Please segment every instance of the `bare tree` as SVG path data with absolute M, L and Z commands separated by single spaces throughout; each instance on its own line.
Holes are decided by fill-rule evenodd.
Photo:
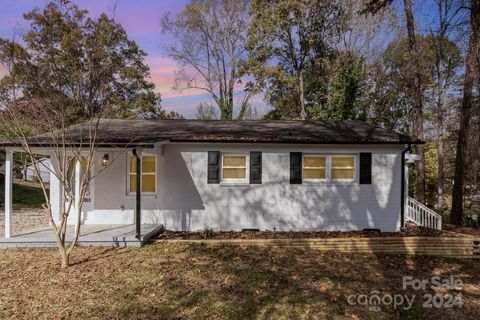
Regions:
M 446 99 L 447 91 L 450 88 L 455 77 L 455 70 L 459 66 L 461 57 L 456 46 L 449 40 L 449 34 L 457 25 L 459 16 L 460 8 L 458 1 L 452 0 L 437 0 L 435 2 L 438 14 L 438 24 L 434 30 L 431 26 L 430 30 L 434 60 L 434 68 L 433 72 L 434 78 L 434 94 L 436 109 L 436 127 L 437 135 L 436 139 L 437 149 L 438 171 L 437 204 L 437 209 L 441 214 L 445 209 L 445 200 L 444 202 L 445 186 L 445 141 Z
M 218 119 L 217 113 L 215 107 L 210 103 L 200 103 L 196 108 L 196 119 L 203 120 L 213 120 Z
M 412 0 L 404 0 L 405 13 L 407 29 L 408 44 L 409 54 L 412 61 L 413 75 L 411 81 L 411 85 L 413 92 L 414 107 L 415 121 L 414 119 L 416 135 L 419 140 L 424 140 L 424 128 L 423 123 L 424 119 L 423 114 L 423 98 L 421 78 L 421 70 L 419 52 L 416 42 L 415 28 L 412 7 Z M 417 145 L 417 153 L 421 158 L 417 166 L 417 197 L 420 202 L 425 203 L 425 154 L 423 145 Z
M 249 105 L 251 106 L 248 106 L 246 111 L 245 114 L 244 119 L 247 120 L 259 120 L 261 117 L 258 113 L 257 109 L 253 106 Z
M 170 13 L 165 14 L 161 21 L 163 31 L 171 34 L 178 43 L 167 49 L 168 53 L 178 64 L 180 68 L 177 73 L 175 88 L 179 90 L 195 88 L 205 91 L 210 95 L 220 111 L 220 118 L 230 120 L 234 118 L 234 109 L 238 109 L 238 119 L 242 119 L 251 97 L 257 90 L 253 82 L 246 79 L 243 61 L 246 54 L 245 48 L 246 34 L 250 20 L 248 12 L 250 1 L 246 0 L 192 0 L 178 16 L 172 18 Z M 244 92 L 240 101 L 235 107 L 234 96 L 235 91 Z
M 465 65 L 465 73 L 462 104 L 460 110 L 460 124 L 458 134 L 456 151 L 455 166 L 454 181 L 452 197 L 451 223 L 457 225 L 461 225 L 463 218 L 463 205 L 465 176 L 466 156 L 466 152 L 468 145 L 468 136 L 473 100 L 473 90 L 475 78 L 475 70 L 480 48 L 480 0 L 472 0 L 470 11 L 470 32 L 468 50 Z
M 97 20 L 86 17 L 87 12 L 67 1 L 49 2 L 43 10 L 37 9 L 23 16 L 32 24 L 29 30 L 24 36 L 22 45 L 10 40 L 0 39 L 0 62 L 7 66 L 7 74 L 0 82 L 0 134 L 18 150 L 27 154 L 34 167 L 45 197 L 47 211 L 62 259 L 62 267 L 68 266 L 72 252 L 80 234 L 80 213 L 89 184 L 105 167 L 95 172 L 92 165 L 97 147 L 97 136 L 100 117 L 116 115 L 121 117 L 154 116 L 160 113 L 159 98 L 153 91 L 153 84 L 145 80 L 150 71 L 143 61 L 145 54 L 133 41 L 129 40 L 121 25 L 115 23 L 103 13 Z M 61 197 L 59 220 L 54 222 L 50 198 L 40 175 L 38 164 L 35 160 L 38 154 L 49 154 L 53 168 L 52 172 L 58 180 L 61 188 Z M 75 226 L 72 239 L 67 237 L 67 222 L 72 213 L 73 207 Z M 80 141 L 72 138 L 73 129 L 80 137 Z M 82 126 L 70 127 L 77 122 L 84 122 Z
M 55 237 L 62 261 L 62 267 L 69 267 L 71 254 L 79 239 L 81 227 L 81 212 L 85 196 L 93 179 L 108 166 L 103 167 L 95 171 L 94 160 L 97 147 L 97 135 L 100 116 L 92 117 L 81 126 L 72 127 L 68 126 L 67 120 L 68 107 L 46 100 L 14 101 L 3 108 L 0 116 L 2 137 L 28 156 L 45 197 L 45 203 L 44 208 L 48 215 Z M 52 166 L 49 170 L 59 181 L 61 188 L 58 221 L 55 221 L 51 200 L 47 187 L 40 174 L 40 165 L 36 160 L 38 154 L 49 155 Z M 75 222 L 72 236 L 70 239 L 67 229 L 68 220 L 73 217 Z M 81 138 L 80 140 L 71 140 L 74 129 Z
M 340 51 L 347 51 L 359 56 L 364 57 L 366 63 L 371 63 L 380 58 L 393 35 L 397 26 L 397 19 L 396 10 L 390 6 L 385 6 L 372 13 L 362 11 L 366 1 L 349 0 L 341 1 L 343 14 L 343 23 L 339 25 L 341 29 L 336 40 L 336 49 Z

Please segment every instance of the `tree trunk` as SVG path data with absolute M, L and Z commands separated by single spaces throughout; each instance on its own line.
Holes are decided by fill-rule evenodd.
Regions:
M 437 153 L 438 169 L 437 173 L 438 177 L 437 198 L 437 210 L 442 216 L 445 208 L 444 199 L 444 160 L 445 160 L 444 143 L 445 130 L 444 125 L 444 90 L 445 90 L 447 81 L 445 73 L 449 71 L 444 70 L 442 64 L 444 56 L 443 52 L 444 38 L 443 33 L 440 37 L 439 50 L 437 65 L 437 96 Z
M 306 118 L 305 104 L 304 93 L 304 88 L 303 73 L 303 69 L 299 71 L 299 96 L 301 109 L 301 113 L 300 115 L 302 120 L 305 120 Z
M 468 141 L 467 137 L 469 130 L 473 96 L 473 89 L 475 74 L 475 66 L 479 48 L 480 32 L 480 0 L 472 0 L 471 5 L 471 16 L 470 20 L 471 26 L 469 44 L 465 67 L 465 74 L 463 96 L 460 112 L 460 122 L 457 141 L 455 164 L 454 182 L 453 189 L 452 200 L 451 223 L 457 225 L 461 225 L 463 220 L 463 204 L 465 175 L 466 157 L 466 153 Z
M 414 25 L 414 20 L 412 10 L 412 0 L 404 0 L 405 12 L 408 36 L 409 52 L 414 67 L 412 88 L 414 92 L 414 101 L 415 127 L 416 135 L 419 140 L 424 140 L 423 119 L 423 98 L 421 80 L 421 73 L 419 61 L 419 53 L 416 44 Z M 417 145 L 417 153 L 421 158 L 417 166 L 417 195 L 418 201 L 425 203 L 425 170 L 424 145 Z
M 61 249 L 61 258 L 62 262 L 61 267 L 64 268 L 70 267 L 68 266 L 70 265 L 69 258 L 70 256 L 66 251 L 64 247 L 62 251 Z
M 442 111 L 439 115 L 437 131 L 438 130 L 437 154 L 438 164 L 438 186 L 437 193 L 438 191 L 437 200 L 437 208 L 440 214 L 444 215 L 443 214 L 445 208 L 444 201 L 444 161 L 445 157 L 444 150 L 444 135 L 443 116 L 443 112 Z M 443 105 L 438 107 L 443 108 Z

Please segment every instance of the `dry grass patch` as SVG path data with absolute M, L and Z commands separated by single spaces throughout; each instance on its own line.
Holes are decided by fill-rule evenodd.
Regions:
M 480 318 L 480 261 L 471 259 L 445 259 L 426 257 L 407 257 L 398 255 L 376 255 L 344 254 L 292 248 L 227 247 L 209 248 L 200 245 L 156 243 L 140 249 L 79 248 L 74 255 L 75 266 L 61 271 L 56 250 L 43 249 L 0 250 L 0 318 L 97 318 L 104 319 L 213 318 L 222 319 L 335 318 L 362 318 L 389 319 L 394 318 L 469 319 Z M 402 275 L 409 275 L 422 279 L 437 275 L 446 278 L 450 276 L 458 277 L 466 284 L 462 292 L 464 303 L 463 308 L 441 309 L 424 309 L 418 300 L 410 311 L 387 306 L 378 311 L 371 311 L 365 306 L 350 306 L 346 298 L 352 294 L 368 294 L 373 290 L 385 293 L 415 294 L 422 296 L 423 292 L 403 291 L 402 286 Z

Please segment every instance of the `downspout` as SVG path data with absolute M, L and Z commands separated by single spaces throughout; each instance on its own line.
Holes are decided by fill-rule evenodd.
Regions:
M 401 228 L 402 230 L 405 226 L 405 156 L 406 152 L 410 152 L 411 150 L 411 144 L 407 144 L 402 152 L 401 161 Z
M 136 159 L 136 194 L 135 217 L 135 236 L 139 241 L 141 237 L 141 158 L 139 154 L 138 153 L 136 148 L 135 147 L 132 151 L 132 152 Z

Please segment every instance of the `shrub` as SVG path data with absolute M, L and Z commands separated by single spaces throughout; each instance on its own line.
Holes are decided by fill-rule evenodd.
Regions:
M 215 231 L 211 228 L 205 227 L 203 231 L 202 232 L 204 239 L 210 239 L 214 237 L 215 235 Z

